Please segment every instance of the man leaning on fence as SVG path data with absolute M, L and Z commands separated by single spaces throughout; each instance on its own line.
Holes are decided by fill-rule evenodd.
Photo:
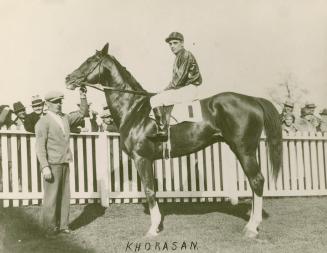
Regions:
M 69 180 L 69 163 L 73 159 L 70 147 L 70 128 L 86 116 L 87 110 L 86 89 L 80 89 L 80 95 L 81 103 L 80 112 L 68 115 L 62 113 L 62 101 L 64 96 L 61 92 L 55 91 L 47 93 L 45 99 L 48 106 L 48 111 L 46 115 L 40 118 L 35 127 L 36 137 L 36 153 L 42 170 L 44 191 L 42 219 L 44 227 L 46 231 L 46 237 L 51 237 L 60 232 L 65 233 L 70 233 L 69 224 L 70 187 Z

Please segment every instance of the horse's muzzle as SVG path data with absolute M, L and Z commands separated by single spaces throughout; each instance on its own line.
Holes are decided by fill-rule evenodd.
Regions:
M 77 79 L 71 78 L 71 77 L 69 74 L 66 78 L 65 84 L 66 82 L 66 88 L 72 90 L 73 90 L 77 87 L 79 86 L 78 81 Z

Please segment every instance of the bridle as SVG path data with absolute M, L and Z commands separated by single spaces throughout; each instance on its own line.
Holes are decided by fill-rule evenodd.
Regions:
M 104 90 L 114 91 L 118 92 L 129 93 L 137 95 L 150 96 L 156 95 L 158 93 L 152 93 L 144 91 L 128 90 L 124 89 L 120 89 L 109 87 L 104 86 L 99 83 L 97 84 L 91 84 L 85 81 L 91 73 L 96 70 L 97 67 L 98 69 L 98 81 L 102 80 L 101 79 L 101 73 L 100 69 L 102 65 L 103 59 L 103 55 L 99 60 L 95 65 L 95 66 L 88 71 L 87 74 L 83 74 L 83 75 L 80 79 L 84 80 L 79 82 L 78 82 L 81 88 L 82 87 L 88 86 L 104 92 L 106 91 Z

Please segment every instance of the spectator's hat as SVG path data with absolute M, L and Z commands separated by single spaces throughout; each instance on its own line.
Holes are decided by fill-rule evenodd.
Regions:
M 313 103 L 306 103 L 305 106 L 307 108 L 316 108 L 316 105 Z
M 109 110 L 107 106 L 105 107 L 104 108 L 104 109 L 102 113 L 100 115 L 101 118 L 106 118 L 111 117 L 110 111 Z
M 172 40 L 175 40 L 184 41 L 184 38 L 182 34 L 178 32 L 173 32 L 169 34 L 169 35 L 165 40 L 167 43 Z
M 308 111 L 309 107 L 302 107 L 301 110 L 301 116 L 311 115 L 312 114 L 309 110 Z
M 294 107 L 294 103 L 292 101 L 288 100 L 287 99 L 284 103 L 283 102 L 284 106 L 293 108 Z
M 321 115 L 327 115 L 327 108 L 324 108 L 320 114 Z
M 13 105 L 13 110 L 16 114 L 17 113 L 21 111 L 24 111 L 25 109 L 24 105 L 19 101 L 17 103 L 16 101 Z
M 64 98 L 64 94 L 62 92 L 58 91 L 51 91 L 46 94 L 44 99 L 46 100 L 44 101 L 52 102 L 52 103 L 63 99 Z
M 39 95 L 34 95 L 36 96 L 32 96 L 32 104 L 31 102 L 32 107 L 39 106 L 39 105 L 43 105 L 44 103 L 44 102 Z

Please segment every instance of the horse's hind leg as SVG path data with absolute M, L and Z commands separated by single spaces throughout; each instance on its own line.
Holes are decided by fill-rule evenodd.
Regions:
M 262 198 L 264 182 L 264 178 L 260 170 L 255 154 L 251 155 L 240 155 L 239 159 L 245 173 L 248 178 L 252 191 L 252 207 L 250 219 L 244 229 L 245 236 L 249 237 L 253 237 L 257 236 L 258 232 L 257 228 L 260 224 L 262 220 L 262 214 L 263 200 Z
M 134 159 L 135 165 L 141 178 L 147 200 L 149 206 L 151 218 L 151 224 L 150 228 L 147 233 L 146 236 L 152 237 L 158 235 L 160 222 L 161 222 L 161 216 L 159 208 L 155 198 L 156 198 L 155 194 L 154 183 L 154 178 L 152 166 L 152 161 L 142 157 L 137 157 L 135 158 Z

